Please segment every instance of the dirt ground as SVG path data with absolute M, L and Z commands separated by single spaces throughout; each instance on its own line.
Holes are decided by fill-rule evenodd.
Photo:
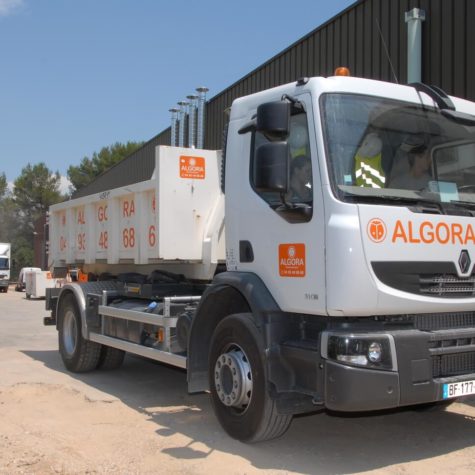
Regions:
M 475 398 L 451 405 L 448 409 L 429 412 L 406 410 L 381 414 L 347 417 L 319 414 L 295 418 L 289 431 L 279 440 L 253 445 L 246 445 L 230 439 L 221 429 L 214 417 L 207 394 L 189 395 L 186 391 L 186 374 L 182 371 L 128 355 L 122 368 L 111 372 L 99 371 L 81 375 L 69 374 L 62 365 L 57 349 L 56 328 L 42 326 L 42 319 L 46 314 L 43 301 L 26 300 L 24 293 L 0 294 L 0 474 L 83 474 L 100 473 L 145 474 L 159 473 L 202 474 L 218 473 L 235 474 L 273 473 L 334 474 L 346 473 L 409 474 L 475 474 Z

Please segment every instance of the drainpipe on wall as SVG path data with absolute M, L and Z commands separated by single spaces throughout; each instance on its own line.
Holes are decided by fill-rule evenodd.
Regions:
M 408 81 L 407 79 L 408 84 L 416 82 L 421 82 L 422 60 L 422 22 L 426 19 L 425 11 L 417 8 L 415 8 L 405 13 L 405 20 L 407 24 L 408 32 L 408 50 L 407 54 L 408 58 Z

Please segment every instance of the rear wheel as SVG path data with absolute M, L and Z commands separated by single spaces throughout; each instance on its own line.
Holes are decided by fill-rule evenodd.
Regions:
M 215 331 L 211 342 L 209 362 L 209 380 L 212 401 L 215 413 L 221 425 L 231 437 L 246 442 L 257 442 L 271 439 L 281 436 L 288 428 L 292 419 L 292 415 L 281 415 L 277 413 L 275 402 L 271 399 L 268 393 L 266 373 L 264 363 L 262 338 L 249 314 L 238 314 L 228 316 L 220 322 Z
M 103 370 L 111 370 L 119 368 L 122 364 L 125 356 L 125 352 L 121 350 L 104 345 L 103 345 L 101 349 L 100 355 L 97 367 Z
M 85 340 L 82 333 L 81 319 L 75 298 L 72 294 L 68 294 L 63 299 L 58 312 L 58 327 L 59 349 L 63 362 L 68 370 L 75 372 L 85 372 L 90 371 L 96 368 L 98 364 L 101 352 L 101 345 L 97 343 Z

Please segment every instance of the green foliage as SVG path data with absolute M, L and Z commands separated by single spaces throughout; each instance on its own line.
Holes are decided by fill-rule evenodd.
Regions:
M 7 191 L 8 187 L 8 185 L 5 173 L 2 173 L 0 176 L 0 199 L 4 197 Z
M 40 163 L 33 166 L 29 164 L 23 169 L 21 174 L 14 182 L 13 199 L 20 211 L 21 217 L 27 226 L 32 229 L 35 220 L 46 213 L 50 205 L 54 204 L 61 201 L 62 197 L 59 191 L 60 180 L 60 176 L 58 172 L 53 174 L 44 163 Z
M 16 280 L 22 267 L 32 267 L 34 263 L 33 238 L 32 240 L 33 235 L 31 233 L 31 237 L 27 235 L 21 235 L 11 241 L 12 245 L 12 252 L 11 281 Z
M 31 230 L 24 228 L 24 224 L 20 217 L 20 211 L 10 195 L 4 194 L 0 199 L 0 242 L 8 242 L 12 244 L 11 265 L 11 280 L 14 280 L 17 276 L 21 267 L 26 266 L 32 266 L 33 262 L 33 234 Z
M 85 157 L 82 159 L 79 166 L 69 166 L 67 173 L 68 177 L 72 184 L 72 192 L 76 191 L 90 183 L 98 176 L 111 167 L 130 155 L 143 145 L 143 142 L 127 142 L 126 144 L 116 143 L 110 146 L 102 148 L 98 153 L 94 152 L 91 158 Z
M 59 173 L 52 173 L 43 162 L 36 165 L 28 164 L 22 171 L 20 175 L 14 182 L 13 192 L 8 192 L 5 174 L 0 174 L 0 242 L 10 242 L 12 246 L 12 252 L 11 279 L 14 280 L 17 276 L 21 267 L 33 266 L 34 260 L 33 244 L 34 238 L 34 224 L 37 219 L 45 214 L 50 205 L 58 202 L 63 199 L 59 191 L 60 177 Z

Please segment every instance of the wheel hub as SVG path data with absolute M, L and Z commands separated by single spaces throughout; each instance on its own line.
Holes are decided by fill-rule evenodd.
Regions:
M 63 341 L 65 350 L 68 355 L 73 355 L 77 344 L 78 331 L 75 318 L 73 312 L 68 310 L 65 314 L 63 322 Z
M 221 354 L 217 359 L 215 366 L 215 372 L 214 376 L 216 392 L 221 401 L 225 406 L 245 409 L 249 403 L 252 393 L 253 386 L 251 368 L 244 352 L 239 348 L 234 348 L 225 353 Z

